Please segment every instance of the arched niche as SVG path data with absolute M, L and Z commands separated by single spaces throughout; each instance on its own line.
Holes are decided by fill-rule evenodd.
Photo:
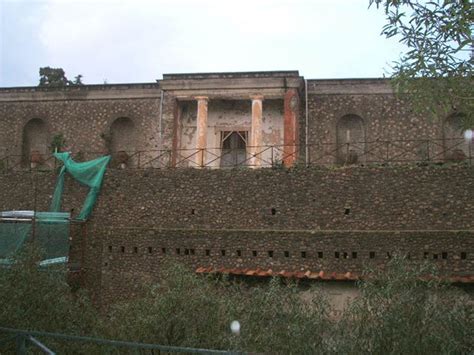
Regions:
M 461 113 L 454 113 L 447 117 L 444 123 L 443 132 L 444 138 L 445 156 L 446 160 L 453 161 L 461 161 L 465 159 L 470 156 L 470 149 L 472 149 L 472 142 L 467 141 L 464 137 L 465 128 L 464 121 L 465 114 Z
M 121 117 L 114 120 L 110 127 L 110 141 L 108 145 L 109 150 L 113 156 L 117 163 L 126 163 L 130 155 L 134 153 L 137 149 L 136 144 L 136 129 L 133 120 L 127 117 Z
M 37 164 L 41 164 L 44 159 L 46 159 L 49 152 L 49 135 L 47 126 L 43 119 L 35 118 L 27 122 L 23 129 L 22 142 L 22 162 L 24 166 L 31 162 Z
M 336 128 L 337 158 L 338 163 L 345 164 L 355 164 L 360 162 L 366 158 L 364 156 L 365 152 L 365 144 L 366 139 L 365 134 L 365 127 L 363 119 L 359 116 L 354 114 L 349 114 L 342 117 L 338 120 Z

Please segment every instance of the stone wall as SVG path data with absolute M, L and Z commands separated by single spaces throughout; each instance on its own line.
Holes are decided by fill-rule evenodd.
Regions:
M 193 133 L 196 110 L 194 96 L 209 91 L 212 97 L 209 104 L 208 148 L 220 147 L 219 125 L 248 130 L 250 123 L 249 93 L 268 90 L 270 96 L 263 101 L 263 145 L 278 145 L 282 143 L 284 127 L 282 98 L 272 92 L 276 90 L 283 96 L 287 82 L 278 77 L 273 78 L 278 89 L 264 85 L 257 89 L 253 88 L 261 78 L 243 79 L 248 87 L 236 86 L 235 78 L 204 78 L 192 80 L 177 92 L 173 87 L 173 80 L 163 80 L 159 83 L 106 85 L 89 85 L 81 87 L 53 88 L 0 88 L 0 158 L 10 154 L 9 166 L 19 165 L 21 156 L 32 150 L 48 151 L 54 135 L 63 134 L 66 140 L 65 149 L 78 153 L 84 159 L 90 159 L 107 150 L 126 150 L 131 157 L 129 165 L 161 167 L 180 161 L 194 152 L 175 152 L 180 149 L 195 149 Z M 445 124 L 447 117 L 434 117 L 430 114 L 416 114 L 405 99 L 395 97 L 387 80 L 379 79 L 347 79 L 343 80 L 308 80 L 308 110 L 306 114 L 306 94 L 303 88 L 291 90 L 301 101 L 299 112 L 299 124 L 294 124 L 301 148 L 300 155 L 304 161 L 306 136 L 308 129 L 308 161 L 313 164 L 355 163 L 360 164 L 389 161 L 443 161 L 459 154 L 472 155 L 472 147 L 459 139 L 463 135 Z M 281 161 L 281 148 L 266 151 L 265 161 Z M 349 117 L 358 118 L 360 124 L 341 125 L 341 119 Z M 130 118 L 130 123 L 114 125 L 117 119 Z M 147 153 L 133 154 L 140 150 L 156 150 Z M 303 82 L 301 77 L 291 77 L 298 82 Z M 218 157 L 221 153 L 217 151 L 209 155 Z M 111 127 L 123 127 L 113 133 Z M 155 152 L 162 149 L 170 153 Z M 112 142 L 117 138 L 124 142 Z M 219 166 L 217 157 L 213 162 Z M 193 90 L 187 86 L 193 84 Z
M 105 176 L 104 185 L 91 220 L 92 224 L 122 227 L 232 229 L 327 230 L 465 230 L 474 228 L 474 202 L 470 193 L 474 187 L 474 168 L 459 165 L 423 167 L 408 166 L 396 167 L 321 169 L 315 168 L 281 169 L 268 169 L 200 170 L 194 169 L 160 170 L 125 170 L 109 169 Z M 36 180 L 37 208 L 47 209 L 54 188 L 55 177 L 52 173 L 40 172 L 33 174 L 26 172 L 0 174 L 0 209 L 33 209 L 35 189 L 32 182 Z M 64 208 L 79 212 L 86 190 L 68 177 L 66 181 Z
M 84 280 L 98 298 L 107 303 L 118 294 L 129 296 L 139 291 L 140 280 L 155 280 L 159 266 L 166 257 L 186 263 L 191 268 L 204 267 L 223 268 L 257 268 L 288 271 L 361 272 L 365 264 L 381 265 L 398 252 L 409 255 L 414 262 L 432 261 L 448 275 L 474 275 L 473 219 L 474 205 L 470 192 L 474 184 L 474 168 L 459 165 L 427 167 L 404 166 L 398 167 L 319 169 L 198 170 L 194 169 L 160 170 L 108 170 L 102 191 L 92 217 L 86 227 Z M 50 172 L 11 172 L 0 174 L 0 210 L 33 209 L 36 196 L 37 210 L 47 210 L 57 176 Z M 68 177 L 66 181 L 63 209 L 77 214 L 83 203 L 87 190 Z
M 474 202 L 470 193 L 474 187 L 474 169 L 463 165 L 447 165 L 423 167 L 412 166 L 328 169 L 324 168 L 203 170 L 191 169 L 161 170 L 157 169 L 137 170 L 108 169 L 101 194 L 90 222 L 118 227 L 235 229 L 356 230 L 457 230 L 474 228 Z M 53 172 L 12 172 L 0 174 L 0 210 L 19 209 L 33 209 L 35 189 L 38 209 L 47 209 L 52 195 L 56 178 Z M 65 186 L 64 209 L 74 208 L 77 215 L 87 190 L 67 176 Z
M 121 227 L 139 226 L 173 228 L 248 229 L 382 230 L 473 229 L 474 202 L 469 193 L 474 183 L 474 169 L 463 166 L 448 166 L 420 167 L 413 166 L 329 169 L 323 168 L 202 170 L 192 169 L 125 171 L 108 170 L 102 192 L 92 222 L 99 221 Z
M 77 153 L 81 152 L 82 159 L 90 159 L 114 147 L 129 151 L 130 155 L 139 150 L 150 150 L 159 148 L 160 135 L 159 128 L 160 106 L 160 91 L 157 85 L 150 84 L 142 85 L 103 85 L 61 89 L 26 88 L 22 89 L 0 89 L 0 160 L 4 155 L 19 156 L 26 154 L 23 148 L 25 138 L 24 129 L 31 120 L 35 119 L 46 126 L 46 141 L 39 145 L 43 148 L 41 152 L 46 158 L 49 154 L 49 147 L 55 135 L 62 134 L 67 142 L 63 149 Z M 111 127 L 116 119 L 127 118 L 132 122 L 135 132 L 132 142 L 111 142 L 114 136 Z M 10 166 L 17 163 L 15 158 L 11 158 Z M 120 137 L 125 135 L 119 133 L 114 135 Z
M 101 265 L 99 298 L 101 303 L 106 304 L 128 297 L 136 295 L 144 282 L 156 282 L 162 262 L 172 260 L 186 265 L 192 270 L 202 267 L 215 269 L 234 269 L 271 270 L 275 272 L 319 272 L 344 274 L 349 272 L 360 275 L 365 267 L 382 267 L 391 258 L 397 255 L 407 255 L 412 263 L 430 262 L 438 266 L 442 274 L 450 275 L 472 275 L 474 268 L 474 232 L 461 232 L 445 231 L 441 232 L 413 231 L 404 232 L 382 231 L 299 231 L 239 230 L 184 230 L 129 228 L 96 229 L 91 237 L 96 241 L 96 253 Z
M 443 123 L 447 117 L 434 117 L 429 111 L 423 114 L 415 112 L 408 101 L 402 97 L 397 98 L 393 93 L 388 80 L 374 79 L 361 79 L 357 80 L 308 80 L 308 107 L 309 123 L 308 127 L 309 159 L 311 163 L 328 164 L 336 163 L 338 157 L 346 150 L 345 142 L 337 137 L 345 137 L 348 132 L 338 132 L 338 125 L 341 119 L 350 115 L 359 117 L 363 124 L 363 134 L 352 134 L 352 145 L 348 149 L 360 152 L 358 163 L 383 162 L 385 159 L 397 161 L 425 161 L 442 160 L 449 157 L 451 151 L 446 152 L 446 144 L 443 140 Z M 457 138 L 462 137 L 459 133 Z

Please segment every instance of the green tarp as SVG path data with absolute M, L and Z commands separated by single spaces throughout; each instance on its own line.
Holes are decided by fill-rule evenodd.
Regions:
M 42 263 L 50 264 L 52 263 L 65 262 L 69 253 L 69 237 L 70 213 L 38 212 L 35 216 L 34 231 L 32 222 L 20 221 L 14 221 L 14 219 L 0 223 L 0 263 L 9 264 L 11 259 L 23 245 L 26 241 L 30 241 L 34 238 L 36 245 L 40 248 L 43 253 L 43 258 Z
M 97 200 L 104 174 L 111 157 L 109 156 L 102 157 L 91 161 L 83 162 L 74 162 L 68 153 L 55 153 L 54 156 L 65 164 L 61 169 L 55 189 L 50 209 L 53 212 L 60 212 L 62 198 L 64 187 L 64 180 L 66 172 L 70 173 L 78 182 L 91 188 L 90 189 L 81 211 L 77 217 L 78 220 L 86 220 L 91 213 L 94 205 Z
M 79 220 L 86 220 L 91 213 L 98 196 L 106 168 L 111 158 L 109 155 L 91 161 L 79 163 L 72 160 L 69 153 L 54 153 L 55 157 L 63 162 L 53 196 L 50 212 L 14 211 L 0 213 L 2 220 L 0 224 L 0 264 L 9 264 L 13 255 L 21 248 L 26 241 L 34 239 L 45 255 L 40 265 L 47 265 L 66 262 L 69 254 L 69 239 L 70 213 L 60 212 L 66 171 L 70 174 L 80 183 L 89 187 L 90 189 L 82 208 L 77 218 Z

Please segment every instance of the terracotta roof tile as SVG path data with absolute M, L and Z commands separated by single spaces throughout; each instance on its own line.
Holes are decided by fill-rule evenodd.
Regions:
M 289 271 L 283 270 L 276 272 L 271 269 L 265 270 L 259 268 L 255 269 L 223 268 L 203 267 L 199 267 L 194 271 L 197 273 L 216 273 L 236 275 L 256 276 L 263 277 L 279 276 L 287 278 L 310 279 L 333 280 L 357 280 L 359 279 L 357 275 L 350 272 L 344 273 L 325 273 L 324 271 L 314 272 L 310 270 L 302 271 Z
M 343 281 L 355 281 L 361 279 L 358 274 L 351 272 L 339 273 L 335 272 L 315 271 L 308 270 L 304 271 L 288 271 L 284 270 L 278 271 L 273 271 L 272 269 L 264 270 L 259 268 L 253 269 L 243 268 L 223 268 L 203 267 L 199 267 L 194 271 L 197 273 L 205 273 L 209 274 L 214 273 L 252 276 L 265 277 L 278 276 L 286 278 L 330 280 Z M 449 282 L 462 283 L 474 283 L 474 275 L 454 275 L 443 279 Z

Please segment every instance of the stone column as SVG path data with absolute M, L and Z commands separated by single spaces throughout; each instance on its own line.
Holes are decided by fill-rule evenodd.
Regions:
M 176 164 L 179 159 L 179 151 L 181 136 L 181 129 L 182 125 L 181 118 L 181 111 L 178 100 L 174 99 L 173 101 L 169 100 L 168 105 L 173 107 L 173 132 L 172 130 L 173 138 L 172 143 L 171 158 L 169 164 L 172 167 L 176 167 Z M 162 151 L 164 146 L 163 143 L 163 138 L 160 143 L 161 149 Z M 165 152 L 160 152 L 161 154 Z M 160 134 L 161 137 L 161 131 Z
M 296 89 L 290 89 L 285 93 L 284 100 L 284 137 L 283 162 L 286 167 L 292 167 L 297 159 L 298 151 L 298 123 L 299 101 L 298 93 Z
M 250 147 L 249 151 L 251 155 L 250 164 L 252 168 L 259 167 L 262 161 L 262 157 L 258 153 L 262 151 L 262 107 L 263 95 L 255 95 L 251 97 L 252 103 L 252 116 L 250 140 Z
M 206 153 L 205 149 L 207 148 L 207 138 L 208 116 L 208 97 L 203 96 L 195 97 L 197 101 L 197 121 L 196 144 L 196 167 L 204 167 L 206 160 Z

